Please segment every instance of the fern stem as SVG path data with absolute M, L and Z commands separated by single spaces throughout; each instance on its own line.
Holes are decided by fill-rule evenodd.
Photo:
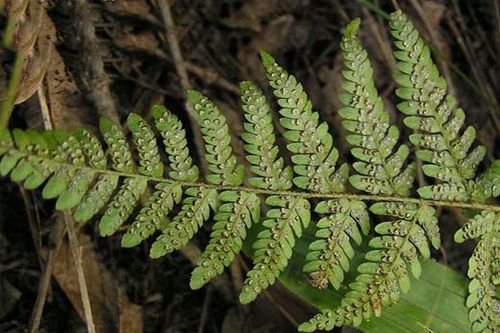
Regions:
M 192 182 L 176 181 L 166 178 L 145 176 L 133 173 L 118 172 L 111 170 L 98 170 L 84 166 L 77 166 L 52 160 L 34 155 L 33 158 L 46 160 L 57 165 L 64 166 L 65 168 L 77 170 L 86 170 L 94 172 L 97 174 L 108 174 L 128 178 L 143 178 L 150 182 L 172 183 L 184 187 L 199 187 L 212 188 L 221 191 L 229 190 L 238 191 L 245 191 L 257 194 L 276 195 L 291 196 L 304 198 L 325 199 L 335 199 L 344 198 L 352 200 L 369 201 L 392 201 L 397 202 L 412 203 L 420 205 L 427 205 L 437 207 L 449 207 L 481 210 L 488 209 L 496 212 L 500 212 L 500 206 L 470 202 L 463 202 L 443 200 L 432 200 L 395 196 L 373 195 L 350 193 L 321 193 L 304 191 L 282 190 L 272 190 L 248 187 L 244 186 L 220 185 L 209 184 L 200 182 Z M 21 157 L 27 155 L 16 149 L 11 149 L 9 155 Z

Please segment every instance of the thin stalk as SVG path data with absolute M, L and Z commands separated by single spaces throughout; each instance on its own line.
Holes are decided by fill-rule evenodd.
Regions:
M 138 174 L 120 172 L 112 170 L 100 170 L 85 166 L 76 166 L 65 163 L 58 162 L 49 159 L 34 155 L 30 155 L 30 158 L 43 160 L 50 164 L 75 170 L 81 170 L 90 171 L 96 174 L 108 174 L 128 178 L 142 178 L 149 182 L 164 183 L 169 183 L 185 187 L 199 187 L 212 188 L 221 191 L 229 190 L 236 191 L 243 191 L 260 194 L 299 197 L 307 199 L 337 199 L 344 198 L 352 200 L 369 201 L 387 201 L 409 203 L 439 207 L 452 207 L 469 209 L 490 210 L 500 212 L 500 206 L 494 205 L 471 202 L 463 202 L 443 200 L 434 200 L 396 196 L 376 195 L 348 193 L 316 193 L 306 191 L 274 190 L 255 188 L 244 186 L 217 185 L 198 182 L 189 182 L 175 181 L 171 179 L 159 177 L 151 177 Z M 7 153 L 13 156 L 18 155 L 24 157 L 28 155 L 15 149 L 12 149 Z
M 16 94 L 17 88 L 21 79 L 21 74 L 24 60 L 21 56 L 17 54 L 14 63 L 9 80 L 6 92 L 5 93 L 4 98 L 0 107 L 0 129 L 8 128 L 8 124 L 10 119 Z

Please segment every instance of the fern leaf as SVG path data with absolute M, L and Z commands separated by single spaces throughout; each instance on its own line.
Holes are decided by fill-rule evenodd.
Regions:
M 272 123 L 272 117 L 269 111 L 269 106 L 261 90 L 254 83 L 247 81 L 240 83 L 241 93 L 242 107 L 245 113 L 246 122 L 244 124 L 245 131 L 241 136 L 246 143 L 244 147 L 247 153 L 246 158 L 251 165 L 249 170 L 257 176 L 249 178 L 248 182 L 253 186 L 258 188 L 275 190 L 286 189 L 290 189 L 292 185 L 291 180 L 293 172 L 290 167 L 284 167 L 284 159 L 278 156 L 280 151 L 276 145 L 275 129 Z
M 466 303 L 469 308 L 469 318 L 472 323 L 472 330 L 474 333 L 479 332 L 495 332 L 500 330 L 500 299 L 498 298 L 497 289 L 500 282 L 499 276 L 500 268 L 499 260 L 500 248 L 500 214 L 491 211 L 485 210 L 471 219 L 471 220 L 455 233 L 455 242 L 461 243 L 468 239 L 477 239 L 479 240 L 469 261 L 468 276 L 472 279 L 469 283 L 469 295 Z
M 250 228 L 253 222 L 259 220 L 260 210 L 260 200 L 255 194 L 242 191 L 231 191 L 220 192 L 218 196 L 219 205 L 214 218 L 215 222 L 210 237 L 210 241 L 202 255 L 200 262 L 192 273 L 190 286 L 195 289 L 199 288 L 216 276 L 221 274 L 224 268 L 230 265 L 236 254 L 240 252 L 243 242 L 246 237 L 246 228 Z M 191 90 L 188 94 L 188 99 L 193 106 L 202 131 L 207 153 L 206 157 L 209 164 L 209 170 L 213 173 L 206 177 L 209 183 L 226 185 L 240 185 L 243 180 L 243 166 L 237 163 L 231 147 L 231 140 L 225 118 L 211 101 L 198 92 Z
M 355 252 L 350 243 L 351 237 L 359 246 L 362 241 L 362 235 L 367 235 L 370 228 L 369 216 L 366 210 L 366 205 L 360 201 L 352 201 L 345 199 L 324 201 L 318 204 L 315 208 L 315 212 L 323 214 L 330 214 L 321 219 L 316 225 L 319 229 L 315 235 L 316 239 L 310 245 L 303 270 L 308 273 L 311 284 L 315 287 L 322 289 L 327 288 L 329 283 L 338 290 L 344 278 L 344 272 L 348 272 L 350 268 L 350 261 L 353 257 Z
M 163 138 L 163 142 L 165 146 L 165 151 L 168 156 L 170 165 L 169 177 L 175 180 L 190 182 L 198 181 L 199 171 L 198 167 L 193 165 L 192 159 L 190 155 L 185 131 L 180 120 L 163 106 L 157 105 L 152 108 L 151 113 L 155 121 L 155 125 Z
M 254 252 L 253 257 L 254 266 L 252 270 L 248 272 L 240 296 L 240 302 L 244 304 L 251 302 L 266 288 L 274 283 L 279 274 L 285 269 L 292 254 L 292 250 L 295 244 L 295 237 L 301 237 L 303 228 L 307 227 L 310 221 L 310 205 L 308 201 L 300 197 L 284 196 L 269 196 L 266 200 L 266 204 L 273 208 L 268 210 L 266 217 L 261 224 L 266 228 L 257 235 L 257 240 L 253 245 Z
M 163 165 L 160 161 L 159 151 L 154 133 L 148 124 L 138 115 L 134 113 L 130 113 L 127 119 L 127 123 L 132 135 L 133 142 L 137 150 L 139 163 L 138 172 L 146 176 L 159 177 L 163 176 Z
M 328 125 L 324 122 L 319 125 L 319 114 L 312 111 L 312 105 L 301 85 L 294 76 L 289 74 L 277 64 L 272 56 L 265 52 L 261 51 L 262 60 L 267 73 L 267 77 L 279 104 L 281 117 L 280 122 L 285 129 L 284 137 L 291 142 L 286 146 L 292 154 L 293 169 L 297 176 L 292 180 L 297 187 L 315 192 L 324 193 L 343 192 L 348 171 L 347 164 L 342 165 L 337 171 L 335 167 L 338 157 L 338 151 L 333 145 L 333 140 L 328 131 Z
M 233 191 L 225 191 L 220 193 L 218 199 L 223 203 L 217 208 L 217 213 L 214 217 L 215 223 L 212 228 L 212 232 L 210 236 L 210 241 L 202 255 L 199 264 L 192 273 L 190 285 L 192 289 L 199 289 L 205 284 L 213 278 L 221 274 L 224 268 L 230 265 L 236 255 L 240 252 L 243 245 L 243 241 L 246 237 L 246 229 L 250 228 L 252 224 L 260 219 L 260 200 L 255 194 L 242 191 L 237 192 Z
M 197 91 L 191 90 L 188 93 L 188 99 L 194 110 L 203 135 L 206 151 L 206 158 L 209 164 L 209 170 L 212 174 L 206 177 L 207 182 L 212 184 L 235 185 L 240 185 L 243 181 L 243 165 L 238 165 L 231 147 L 231 139 L 225 119 L 213 102 Z
M 125 178 L 120 188 L 113 198 L 109 203 L 105 212 L 99 223 L 99 229 L 101 236 L 109 236 L 114 234 L 118 229 L 130 216 L 133 210 L 147 186 L 147 180 L 144 178 Z
M 158 183 L 155 187 L 155 191 L 149 198 L 138 214 L 131 226 L 127 230 L 122 239 L 122 247 L 133 247 L 137 245 L 145 239 L 152 235 L 156 230 L 160 229 L 160 224 L 162 220 L 166 218 L 176 204 L 180 202 L 182 195 L 182 189 L 180 185 L 175 185 L 167 183 Z
M 398 105 L 399 110 L 407 116 L 404 120 L 405 125 L 419 133 L 410 135 L 410 141 L 421 148 L 416 155 L 426 163 L 422 169 L 425 174 L 443 184 L 429 185 L 418 190 L 419 194 L 425 198 L 466 201 L 470 200 L 474 185 L 475 170 L 484 157 L 487 150 L 482 145 L 469 150 L 476 136 L 475 129 L 469 126 L 459 135 L 465 119 L 464 111 L 458 107 L 455 98 L 447 93 L 447 85 L 431 58 L 429 49 L 410 21 L 400 10 L 391 15 L 390 25 L 395 42 L 398 73 L 395 78 L 400 87 L 396 90 L 396 94 L 404 101 Z
M 210 210 L 215 211 L 219 205 L 218 200 L 218 194 L 216 190 L 212 189 L 208 189 L 202 186 L 198 188 L 188 188 L 185 192 L 187 195 L 183 201 L 181 210 L 166 227 L 161 234 L 151 246 L 150 255 L 151 258 L 158 258 L 174 251 L 180 248 L 188 243 L 196 233 L 205 221 L 207 221 L 210 215 Z
M 388 112 L 384 110 L 383 103 L 376 90 L 373 78 L 373 70 L 367 57 L 367 53 L 362 47 L 357 37 L 360 23 L 360 19 L 356 19 L 346 26 L 342 40 L 341 46 L 344 63 L 341 99 L 345 106 L 338 112 L 344 120 L 341 124 L 351 133 L 347 137 L 347 141 L 354 146 L 351 150 L 354 157 L 359 160 L 352 165 L 358 174 L 349 178 L 351 184 L 358 189 L 373 194 L 409 196 L 414 178 L 414 167 L 413 163 L 403 168 L 410 151 L 406 145 L 396 146 L 399 139 L 399 131 L 395 125 L 391 125 L 389 121 L 390 117 Z M 405 181 L 408 176 L 410 181 Z

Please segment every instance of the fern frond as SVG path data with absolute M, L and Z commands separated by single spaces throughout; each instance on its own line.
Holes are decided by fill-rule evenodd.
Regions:
M 157 105 L 151 109 L 151 114 L 155 121 L 155 127 L 160 131 L 165 147 L 165 151 L 168 157 L 170 165 L 169 177 L 175 180 L 190 182 L 194 182 L 198 180 L 199 174 L 199 169 L 193 163 L 189 150 L 185 131 L 180 120 L 163 106 Z
M 257 235 L 257 239 L 253 244 L 253 259 L 254 267 L 248 272 L 239 297 L 241 303 L 246 304 L 254 300 L 265 289 L 274 283 L 282 271 L 288 266 L 288 262 L 292 255 L 292 250 L 295 245 L 295 237 L 300 238 L 302 235 L 302 230 L 307 227 L 310 221 L 310 205 L 308 201 L 300 197 L 284 196 L 270 196 L 266 198 L 266 204 L 272 208 L 268 210 L 266 216 L 261 225 L 265 228 Z
M 410 281 L 409 270 L 415 278 L 419 277 L 421 270 L 418 255 L 428 258 L 430 253 L 427 241 L 431 241 L 434 246 L 439 246 L 439 236 L 437 232 L 437 220 L 434 209 L 428 206 L 418 207 L 413 204 L 408 204 L 388 202 L 380 202 L 373 205 L 370 209 L 374 214 L 392 216 L 395 220 L 379 223 L 374 230 L 380 235 L 373 238 L 368 244 L 372 249 L 365 256 L 366 262 L 359 265 L 356 280 L 349 285 L 349 290 L 343 299 L 340 306 L 334 310 L 325 310 L 300 326 L 298 331 L 309 332 L 317 330 L 332 330 L 334 326 L 351 325 L 357 326 L 364 320 L 369 320 L 373 315 L 380 316 L 383 307 L 399 301 L 401 292 L 407 292 L 410 287 Z
M 127 124 L 132 134 L 132 141 L 137 151 L 139 164 L 138 171 L 141 174 L 154 177 L 161 177 L 163 174 L 163 165 L 160 161 L 159 151 L 155 135 L 149 125 L 138 115 L 134 113 L 130 113 L 127 119 Z
M 409 148 L 405 145 L 396 146 L 399 139 L 399 130 L 395 125 L 391 125 L 389 113 L 384 109 L 382 100 L 378 94 L 374 84 L 373 75 L 373 70 L 367 56 L 367 52 L 363 49 L 357 37 L 360 23 L 360 19 L 356 19 L 346 26 L 342 40 L 341 47 L 344 63 L 342 86 L 343 92 L 340 97 L 344 107 L 339 110 L 339 114 L 344 120 L 341 125 L 351 133 L 347 137 L 347 141 L 354 146 L 351 150 L 352 154 L 358 161 L 353 164 L 353 168 L 357 171 L 358 175 L 354 175 L 349 178 L 350 183 L 359 190 L 374 194 L 409 196 L 415 176 L 415 164 L 411 163 L 403 169 L 404 165 L 409 154 Z
M 251 165 L 249 170 L 257 176 L 250 177 L 248 181 L 250 185 L 263 189 L 278 190 L 290 189 L 292 186 L 291 180 L 293 173 L 290 167 L 284 167 L 284 162 L 283 158 L 279 157 L 279 149 L 275 144 L 276 140 L 274 127 L 272 123 L 272 117 L 269 111 L 269 106 L 261 90 L 254 83 L 247 81 L 240 83 L 241 93 L 242 107 L 245 113 L 246 122 L 244 124 L 245 131 L 241 136 L 246 143 L 243 147 L 247 153 L 246 158 Z
M 188 188 L 185 192 L 186 196 L 183 200 L 181 210 L 164 229 L 162 233 L 151 246 L 150 255 L 151 258 L 158 258 L 174 251 L 185 245 L 192 239 L 203 223 L 209 219 L 210 212 L 216 210 L 219 204 L 217 191 L 214 189 L 208 189 L 202 186 L 198 188 Z
M 280 108 L 279 112 L 281 116 L 280 123 L 286 129 L 284 136 L 290 143 L 286 146 L 292 155 L 293 169 L 297 176 L 292 180 L 297 187 L 314 192 L 323 193 L 342 192 L 345 187 L 345 181 L 349 168 L 344 163 L 337 171 L 336 164 L 338 157 L 338 151 L 333 145 L 333 139 L 328 130 L 328 125 L 325 121 L 319 125 L 319 114 L 312 111 L 312 105 L 302 86 L 293 75 L 288 74 L 286 70 L 279 66 L 271 55 L 262 51 L 261 55 L 269 83 L 272 88 Z
M 332 310 L 324 310 L 308 322 L 300 326 L 299 330 L 310 331 L 318 329 L 329 329 L 346 324 L 359 325 L 363 319 L 369 319 L 372 315 L 380 316 L 383 307 L 398 301 L 401 292 L 408 292 L 410 285 L 409 270 L 415 278 L 419 277 L 421 271 L 419 257 L 430 258 L 428 240 L 437 249 L 440 245 L 439 232 L 434 209 L 428 206 L 422 206 L 392 202 L 380 202 L 372 205 L 369 210 L 374 214 L 394 218 L 379 224 L 375 228 L 376 235 L 369 243 L 370 250 L 365 257 L 366 261 L 358 267 L 359 274 L 351 284 L 339 308 Z M 354 175 L 349 178 L 352 185 L 358 189 L 369 193 L 406 196 L 410 194 L 415 175 L 415 164 L 411 163 L 403 169 L 410 150 L 404 144 L 395 149 L 399 136 L 399 130 L 389 122 L 389 114 L 384 110 L 383 103 L 376 90 L 373 80 L 373 71 L 366 54 L 357 37 L 361 20 L 357 19 L 346 26 L 341 45 L 344 63 L 341 100 L 345 106 L 338 113 L 345 119 L 342 124 L 350 133 L 347 137 L 348 142 L 355 147 L 351 148 L 352 155 L 360 161 L 352 165 L 360 175 Z M 342 272 L 337 268 L 337 274 L 341 276 Z
M 235 157 L 226 120 L 214 103 L 197 91 L 188 91 L 188 100 L 202 131 L 208 168 L 204 183 L 199 181 L 199 170 L 190 157 L 186 132 L 178 118 L 161 105 L 151 110 L 154 127 L 137 114 L 130 114 L 127 120 L 132 144 L 118 125 L 104 118 L 99 125 L 105 145 L 104 149 L 97 136 L 83 129 L 68 133 L 62 131 L 0 130 L 0 174 L 31 189 L 43 186 L 42 197 L 56 199 L 56 209 L 72 210 L 76 221 L 84 222 L 101 213 L 100 235 L 112 235 L 130 220 L 122 239 L 122 247 L 133 247 L 159 231 L 150 251 L 150 257 L 157 258 L 185 246 L 212 215 L 214 222 L 209 242 L 192 274 L 190 286 L 195 290 L 223 272 L 241 250 L 249 229 L 260 221 L 261 197 L 265 202 L 265 215 L 252 245 L 253 268 L 247 274 L 240 297 L 241 303 L 249 303 L 273 283 L 288 266 L 296 243 L 310 223 L 312 206 L 319 217 L 303 268 L 314 287 L 340 289 L 358 245 L 367 238 L 369 249 L 343 299 L 335 309 L 326 309 L 299 328 L 303 332 L 343 325 L 356 325 L 380 314 L 410 288 L 410 276 L 417 279 L 421 274 L 420 258 L 430 258 L 430 247 L 439 248 L 440 242 L 435 206 L 449 206 L 483 211 L 456 233 L 456 242 L 474 239 L 479 241 L 469 262 L 470 294 L 467 300 L 473 332 L 495 332 L 499 330 L 500 307 L 497 292 L 500 281 L 500 208 L 487 202 L 500 194 L 500 162 L 496 161 L 479 177 L 475 172 L 485 153 L 483 145 L 472 148 L 476 133 L 472 127 L 462 128 L 465 117 L 431 59 L 429 50 L 409 20 L 400 11 L 391 15 L 391 26 L 396 45 L 398 96 L 404 100 L 398 107 L 405 116 L 404 123 L 415 132 L 409 139 L 417 148 L 417 157 L 424 162 L 422 170 L 435 183 L 417 190 L 421 197 L 411 197 L 417 165 L 408 160 L 410 149 L 401 143 L 399 129 L 393 125 L 373 82 L 373 71 L 366 52 L 357 38 L 360 22 L 356 19 L 346 27 L 341 46 L 344 62 L 340 114 L 355 161 L 352 166 L 356 173 L 349 177 L 347 163 L 337 167 L 338 153 L 326 123 L 321 122 L 301 84 L 264 51 L 261 55 L 268 79 L 280 108 L 279 113 L 292 165 L 287 166 L 279 150 L 269 106 L 261 89 L 251 82 L 241 82 L 242 99 L 245 121 L 242 137 L 252 176 L 244 187 L 243 167 Z M 371 213 L 383 220 L 374 227 L 375 236 L 369 237 L 370 221 L 368 207 Z M 346 193 L 346 180 L 357 190 L 364 193 Z M 155 131 L 160 133 L 162 145 L 156 139 Z M 149 183 L 153 191 L 146 191 Z
M 210 209 L 217 208 L 216 191 L 203 188 L 197 189 L 191 188 L 186 190 L 187 196 L 183 199 L 181 210 L 163 230 L 161 234 L 152 245 L 150 253 L 150 258 L 158 258 L 183 246 L 191 239 L 201 226 L 208 218 L 210 214 Z M 160 132 L 170 164 L 169 177 L 175 180 L 189 182 L 194 182 L 198 180 L 199 175 L 199 171 L 198 167 L 194 165 L 190 156 L 188 145 L 186 138 L 186 133 L 179 119 L 163 106 L 153 106 L 151 113 L 155 121 L 155 126 Z
M 481 332 L 496 332 L 500 330 L 500 300 L 498 296 L 497 290 L 500 284 L 500 266 L 499 262 L 500 254 L 500 214 L 486 210 L 472 218 L 460 229 L 455 233 L 455 242 L 461 243 L 468 239 L 478 239 L 478 242 L 469 261 L 468 275 L 471 279 L 469 286 L 469 294 L 466 305 L 470 308 L 469 317 L 472 323 L 472 330 L 474 333 Z
M 316 239 L 309 246 L 309 252 L 306 257 L 306 263 L 303 268 L 304 272 L 309 273 L 309 278 L 312 286 L 322 289 L 327 288 L 330 283 L 334 288 L 339 289 L 344 277 L 344 272 L 348 272 L 350 268 L 350 261 L 353 257 L 355 252 L 350 243 L 351 237 L 359 246 L 362 241 L 362 235 L 367 235 L 370 228 L 370 220 L 367 212 L 365 202 L 343 199 L 320 202 L 315 208 L 315 212 L 322 214 L 330 214 L 320 219 L 316 226 L 319 230 L 315 234 Z
M 425 198 L 466 201 L 470 200 L 474 186 L 475 170 L 484 157 L 486 152 L 485 147 L 480 145 L 469 151 L 476 136 L 476 131 L 471 125 L 460 134 L 465 119 L 465 115 L 462 109 L 458 107 L 456 99 L 447 92 L 447 84 L 432 61 L 428 47 L 415 29 L 412 23 L 400 10 L 391 15 L 390 25 L 397 49 L 394 53 L 397 60 L 398 73 L 395 78 L 400 87 L 396 90 L 396 94 L 405 101 L 398 105 L 398 109 L 407 116 L 404 120 L 405 125 L 419 132 L 410 136 L 410 141 L 420 147 L 416 156 L 426 163 L 422 168 L 425 175 L 435 179 L 440 183 L 423 187 L 418 190 L 420 196 Z
M 250 228 L 252 224 L 260 219 L 260 199 L 253 193 L 229 190 L 218 193 L 219 206 L 214 217 L 215 222 L 210 237 L 210 241 L 202 254 L 199 264 L 192 273 L 190 285 L 194 290 L 200 288 L 209 281 L 223 272 L 224 267 L 227 267 L 241 250 L 246 234 L 246 228 Z M 192 105 L 202 132 L 207 154 L 206 157 L 209 164 L 209 169 L 213 174 L 206 176 L 207 180 L 213 184 L 232 185 L 240 185 L 243 180 L 243 166 L 237 163 L 231 147 L 231 140 L 225 118 L 220 112 L 213 102 L 198 92 L 194 91 L 188 91 L 188 100 Z
M 302 228 L 307 226 L 309 222 L 309 203 L 304 199 L 279 196 L 268 196 L 265 203 L 270 207 L 262 224 L 264 228 L 257 236 L 257 241 L 252 245 L 254 252 L 253 259 L 254 267 L 248 273 L 243 285 L 240 297 L 241 303 L 248 303 L 252 301 L 265 289 L 274 283 L 276 279 L 288 264 L 295 242 L 294 235 L 300 237 L 302 233 Z M 252 165 L 250 169 L 256 177 L 250 178 L 249 182 L 259 188 L 273 190 L 289 190 L 292 186 L 293 170 L 289 167 L 284 167 L 284 162 L 282 158 L 278 158 L 279 148 L 275 145 L 276 139 L 268 104 L 261 90 L 251 82 L 242 82 L 240 86 L 242 91 L 242 103 L 247 121 L 244 125 L 246 131 L 242 135 L 243 140 L 247 143 L 244 147 L 248 154 L 247 159 Z

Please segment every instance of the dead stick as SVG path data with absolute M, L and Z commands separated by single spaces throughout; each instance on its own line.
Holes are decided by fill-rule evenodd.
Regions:
M 201 316 L 197 332 L 199 333 L 203 333 L 206 322 L 208 315 L 208 308 L 211 302 L 212 296 L 212 288 L 208 287 L 206 293 L 205 298 L 203 303 Z
M 70 247 L 71 248 L 75 263 L 82 302 L 84 310 L 85 317 L 88 333 L 94 333 L 96 332 L 94 323 L 93 318 L 90 300 L 86 281 L 83 268 L 82 255 L 81 247 L 78 240 L 74 227 L 72 217 L 66 212 L 64 212 L 63 217 L 65 222 L 66 228 L 68 235 Z
M 30 321 L 30 333 L 34 333 L 38 332 L 43 312 L 44 307 L 49 289 L 55 261 L 58 252 L 63 238 L 65 234 L 64 228 L 57 228 L 57 224 L 53 226 L 59 231 L 54 238 L 55 245 L 49 252 L 48 256 L 47 261 L 43 269 L 42 277 L 40 281 L 39 288 L 37 296 Z
M 188 91 L 192 87 L 189 81 L 189 77 L 176 34 L 176 28 L 172 17 L 169 0 L 158 0 L 158 3 L 165 26 L 167 39 L 174 63 L 175 67 L 180 79 L 182 88 L 184 92 Z M 193 130 L 194 142 L 197 149 L 197 153 L 203 175 L 208 170 L 203 154 L 203 140 L 200 134 L 199 127 L 190 104 L 186 100 L 185 105 L 188 115 L 189 120 Z
M 30 333 L 34 333 L 38 332 L 48 291 L 50 283 L 53 270 L 54 263 L 54 259 L 56 255 L 56 250 L 52 248 L 49 252 L 47 263 L 43 269 L 42 278 L 40 281 L 39 289 L 30 321 Z

